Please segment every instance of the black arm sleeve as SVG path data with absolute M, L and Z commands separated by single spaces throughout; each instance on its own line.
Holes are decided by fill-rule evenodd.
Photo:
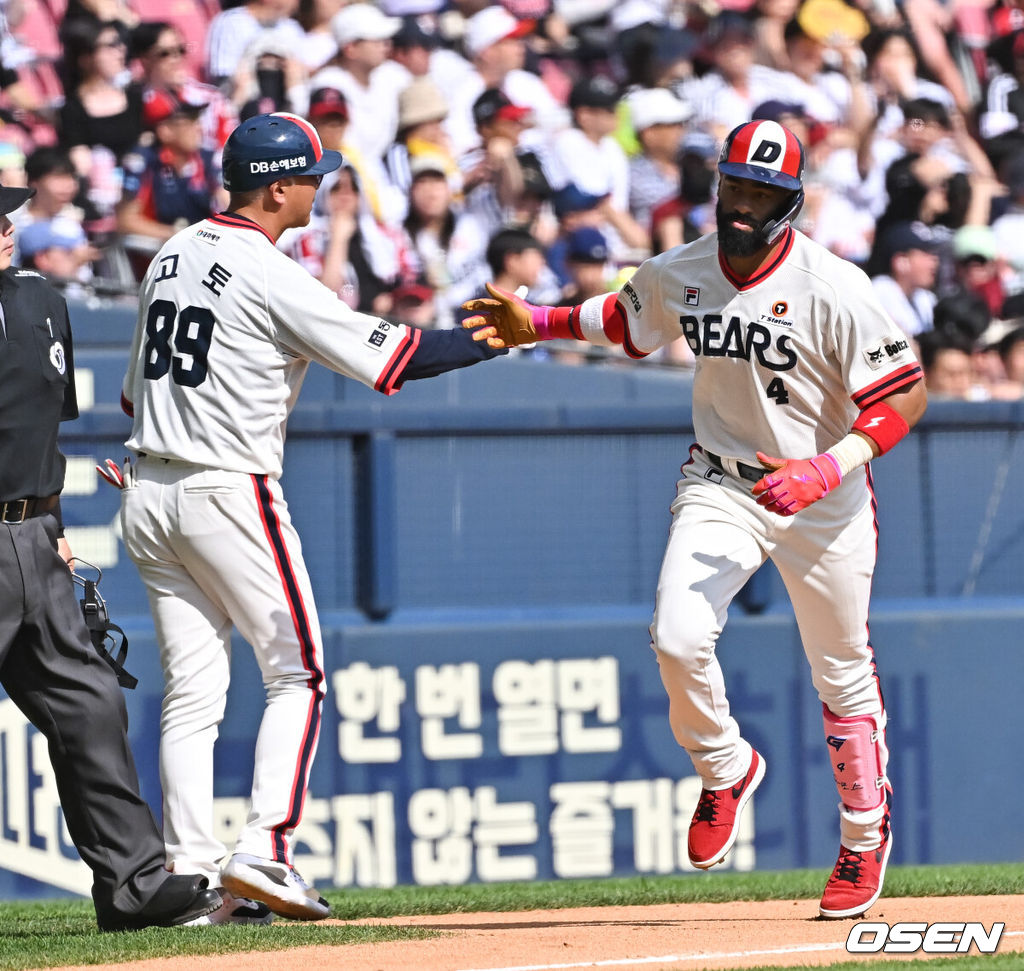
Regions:
M 452 370 L 469 366 L 508 353 L 507 348 L 497 349 L 489 347 L 485 341 L 474 341 L 470 330 L 461 327 L 449 330 L 421 330 L 419 344 L 401 373 L 398 383 L 432 377 Z

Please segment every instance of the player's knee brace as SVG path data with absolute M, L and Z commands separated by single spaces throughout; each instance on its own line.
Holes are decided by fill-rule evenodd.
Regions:
M 885 800 L 886 767 L 888 756 L 884 735 L 884 716 L 864 715 L 841 717 L 834 714 L 827 706 L 823 705 L 824 730 L 835 781 L 843 805 L 852 811 L 868 811 L 880 807 Z

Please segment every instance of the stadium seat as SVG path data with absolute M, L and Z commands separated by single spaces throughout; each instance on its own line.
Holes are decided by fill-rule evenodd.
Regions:
M 36 53 L 37 57 L 46 60 L 53 60 L 62 57 L 62 50 L 57 31 L 57 23 L 51 9 L 44 0 L 23 0 L 24 16 L 20 23 L 11 32 L 16 39 Z

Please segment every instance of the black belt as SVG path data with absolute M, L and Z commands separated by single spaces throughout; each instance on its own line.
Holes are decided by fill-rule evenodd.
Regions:
M 750 466 L 736 461 L 735 466 L 740 477 L 748 481 L 757 482 L 769 471 L 763 468 Z M 712 464 L 716 466 L 722 471 L 728 474 L 729 470 L 726 467 L 721 457 L 711 452 L 706 449 L 702 449 L 705 456 Z
M 52 510 L 57 504 L 59 498 L 58 494 L 41 498 L 27 498 L 0 502 L 0 522 L 7 524 L 19 524 L 25 520 L 42 515 Z

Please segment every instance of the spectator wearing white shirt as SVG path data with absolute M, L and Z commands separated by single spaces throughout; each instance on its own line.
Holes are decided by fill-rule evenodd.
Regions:
M 427 283 L 435 292 L 435 326 L 440 329 L 454 327 L 457 309 L 481 289 L 488 276 L 485 254 L 488 238 L 485 228 L 473 215 L 459 211 L 454 207 L 447 171 L 447 161 L 439 157 L 424 154 L 413 157 L 410 164 L 413 182 L 410 189 L 409 212 L 404 223 L 403 258 L 404 279 Z
M 391 50 L 391 39 L 401 26 L 400 19 L 386 16 L 376 7 L 368 3 L 358 2 L 345 7 L 331 19 L 331 26 L 338 49 L 334 58 L 311 78 L 311 89 L 326 87 L 341 90 L 348 106 L 350 123 L 347 138 L 366 158 L 380 160 L 395 138 L 397 126 L 397 91 L 378 70 L 387 60 Z
M 992 226 L 999 252 L 1005 260 L 1010 271 L 1006 281 L 1008 295 L 1024 292 L 1024 152 L 1009 160 L 1004 167 L 1003 179 L 1009 191 L 1010 203 L 1007 209 L 993 221 Z
M 677 194 L 679 187 L 678 155 L 686 124 L 693 110 L 665 88 L 636 90 L 627 99 L 633 128 L 642 151 L 629 160 L 629 210 L 638 223 L 649 230 L 652 210 L 658 205 Z
M 240 65 L 247 50 L 258 36 L 265 32 L 274 30 L 290 36 L 294 41 L 293 49 L 298 50 L 304 37 L 303 29 L 292 17 L 297 7 L 297 0 L 250 0 L 242 5 L 224 10 L 212 19 L 206 36 L 206 69 L 208 78 L 213 84 L 222 85 L 229 83 Z
M 748 18 L 734 11 L 726 10 L 717 15 L 709 24 L 705 39 L 713 69 L 687 89 L 687 95 L 692 98 L 695 109 L 694 123 L 709 131 L 720 141 L 738 125 L 750 120 L 752 108 L 779 95 L 779 72 L 754 62 L 755 44 L 752 24 Z
M 880 245 L 888 260 L 889 272 L 871 278 L 872 286 L 882 305 L 901 330 L 910 337 L 932 329 L 934 309 L 937 299 L 934 289 L 939 263 L 934 244 L 925 227 L 918 223 L 902 222 L 890 225 L 885 231 Z
M 440 35 L 424 17 L 405 17 L 400 28 L 392 38 L 392 48 L 390 58 L 377 68 L 374 79 L 375 83 L 389 86 L 396 92 L 400 92 L 417 78 L 428 77 L 439 89 L 449 105 L 455 102 L 465 83 L 475 83 L 476 73 L 471 64 L 457 52 L 441 45 Z
M 918 60 L 911 34 L 904 28 L 891 28 L 874 31 L 865 38 L 861 46 L 867 61 L 865 70 L 870 92 L 874 100 L 874 112 L 878 119 L 875 131 L 880 137 L 889 137 L 905 123 L 901 104 L 912 99 L 925 99 L 940 103 L 948 112 L 956 107 L 951 93 L 941 86 L 918 75 Z
M 332 19 L 346 4 L 347 0 L 299 0 L 296 19 L 304 31 L 304 38 L 299 48 L 294 51 L 295 55 L 306 67 L 309 72 L 315 72 L 325 65 L 337 53 L 337 46 L 331 26 Z
M 473 105 L 473 116 L 482 141 L 481 146 L 466 153 L 459 159 L 465 190 L 465 209 L 479 218 L 492 235 L 514 220 L 525 187 L 524 175 L 517 153 L 520 138 L 529 125 L 529 108 L 512 104 L 498 88 L 485 90 Z
M 463 47 L 476 73 L 467 79 L 452 102 L 449 129 L 457 155 L 480 144 L 472 116 L 472 105 L 487 88 L 500 88 L 512 103 L 530 108 L 535 126 L 525 146 L 541 153 L 546 150 L 545 142 L 552 134 L 567 127 L 570 119 L 565 109 L 548 89 L 539 76 L 523 69 L 527 50 L 523 38 L 533 30 L 533 20 L 518 20 L 502 6 L 487 6 L 466 20 Z
M 784 37 L 790 69 L 779 72 L 779 98 L 802 104 L 808 115 L 819 122 L 847 127 L 856 132 L 866 131 L 874 119 L 870 95 L 862 76 L 861 61 L 863 57 L 859 44 L 852 38 L 834 34 L 828 36 L 837 38 L 827 44 L 818 34 L 828 28 L 824 24 L 810 23 L 813 33 L 795 16 L 784 28 Z M 826 56 L 830 51 L 838 62 L 840 70 L 826 70 Z M 863 20 L 866 28 L 866 19 L 858 12 L 854 12 Z
M 334 87 L 316 88 L 309 96 L 308 119 L 316 128 L 325 149 L 338 150 L 358 177 L 361 206 L 376 222 L 395 229 L 404 217 L 406 206 L 405 194 L 391 184 L 381 159 L 366 156 L 351 140 L 351 129 L 348 105 L 343 93 Z M 314 213 L 324 215 L 326 206 L 325 192 L 319 192 L 314 204 Z M 330 174 L 325 180 L 325 190 L 330 190 L 332 178 Z
M 616 259 L 629 260 L 631 250 L 649 248 L 649 233 L 629 213 L 629 167 L 626 155 L 619 143 L 612 135 L 618 124 L 616 109 L 620 98 L 617 84 L 604 76 L 596 75 L 579 81 L 573 86 L 569 99 L 575 127 L 559 134 L 554 140 L 554 184 L 559 187 L 570 184 L 590 195 L 606 198 L 602 211 L 609 225 L 602 226 Z

